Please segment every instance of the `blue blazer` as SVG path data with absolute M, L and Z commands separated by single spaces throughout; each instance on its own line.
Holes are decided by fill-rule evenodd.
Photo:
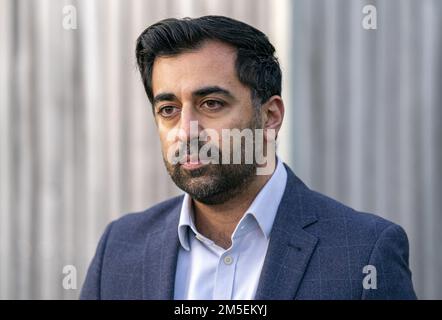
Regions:
M 401 227 L 380 217 L 371 214 L 358 212 L 338 202 L 311 190 L 285 165 L 288 175 L 287 184 L 272 228 L 269 245 L 259 282 L 255 299 L 416 299 L 408 263 L 409 256 L 407 236 Z M 99 243 L 82 288 L 80 299 L 173 299 L 175 274 L 179 245 L 177 228 L 183 195 L 161 203 L 143 212 L 126 215 L 108 225 Z

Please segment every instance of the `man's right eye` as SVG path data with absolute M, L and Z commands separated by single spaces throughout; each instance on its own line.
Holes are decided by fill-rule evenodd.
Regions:
M 163 117 L 171 117 L 173 116 L 179 111 L 177 107 L 171 106 L 166 106 L 162 107 L 158 110 L 158 114 Z

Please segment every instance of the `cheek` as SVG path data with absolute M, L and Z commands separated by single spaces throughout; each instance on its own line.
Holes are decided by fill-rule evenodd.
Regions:
M 239 131 L 250 128 L 251 119 L 246 119 L 243 114 L 241 118 L 240 116 L 230 118 L 228 121 L 219 122 L 215 123 L 216 127 L 213 127 L 206 131 L 209 137 L 209 141 L 217 140 L 217 144 L 218 148 L 222 148 L 223 144 L 223 138 L 222 131 L 228 129 L 239 129 Z M 224 142 L 229 145 L 231 150 L 233 146 L 229 141 Z
M 244 108 L 239 108 L 233 112 L 231 112 L 227 118 L 222 122 L 222 128 L 233 129 L 240 129 L 248 128 L 250 124 L 253 119 L 253 115 L 248 109 Z

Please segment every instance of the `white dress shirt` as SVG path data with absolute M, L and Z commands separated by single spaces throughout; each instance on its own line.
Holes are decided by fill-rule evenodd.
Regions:
M 278 158 L 278 163 L 272 176 L 260 191 L 237 225 L 231 237 L 232 243 L 228 249 L 224 249 L 198 232 L 194 224 L 192 198 L 186 193 L 183 200 L 178 228 L 178 232 L 180 244 L 175 280 L 174 299 L 197 299 L 208 300 L 212 299 L 229 300 L 249 300 L 254 299 L 269 242 L 270 232 L 282 197 L 285 189 L 287 178 L 287 173 L 282 161 Z

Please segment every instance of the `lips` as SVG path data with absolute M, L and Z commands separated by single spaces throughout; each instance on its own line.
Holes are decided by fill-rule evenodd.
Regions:
M 185 162 L 180 165 L 185 169 L 190 170 L 198 168 L 204 165 L 197 159 L 199 158 L 193 159 L 194 157 L 189 156 L 191 155 L 187 155 L 186 159 L 185 157 Z

